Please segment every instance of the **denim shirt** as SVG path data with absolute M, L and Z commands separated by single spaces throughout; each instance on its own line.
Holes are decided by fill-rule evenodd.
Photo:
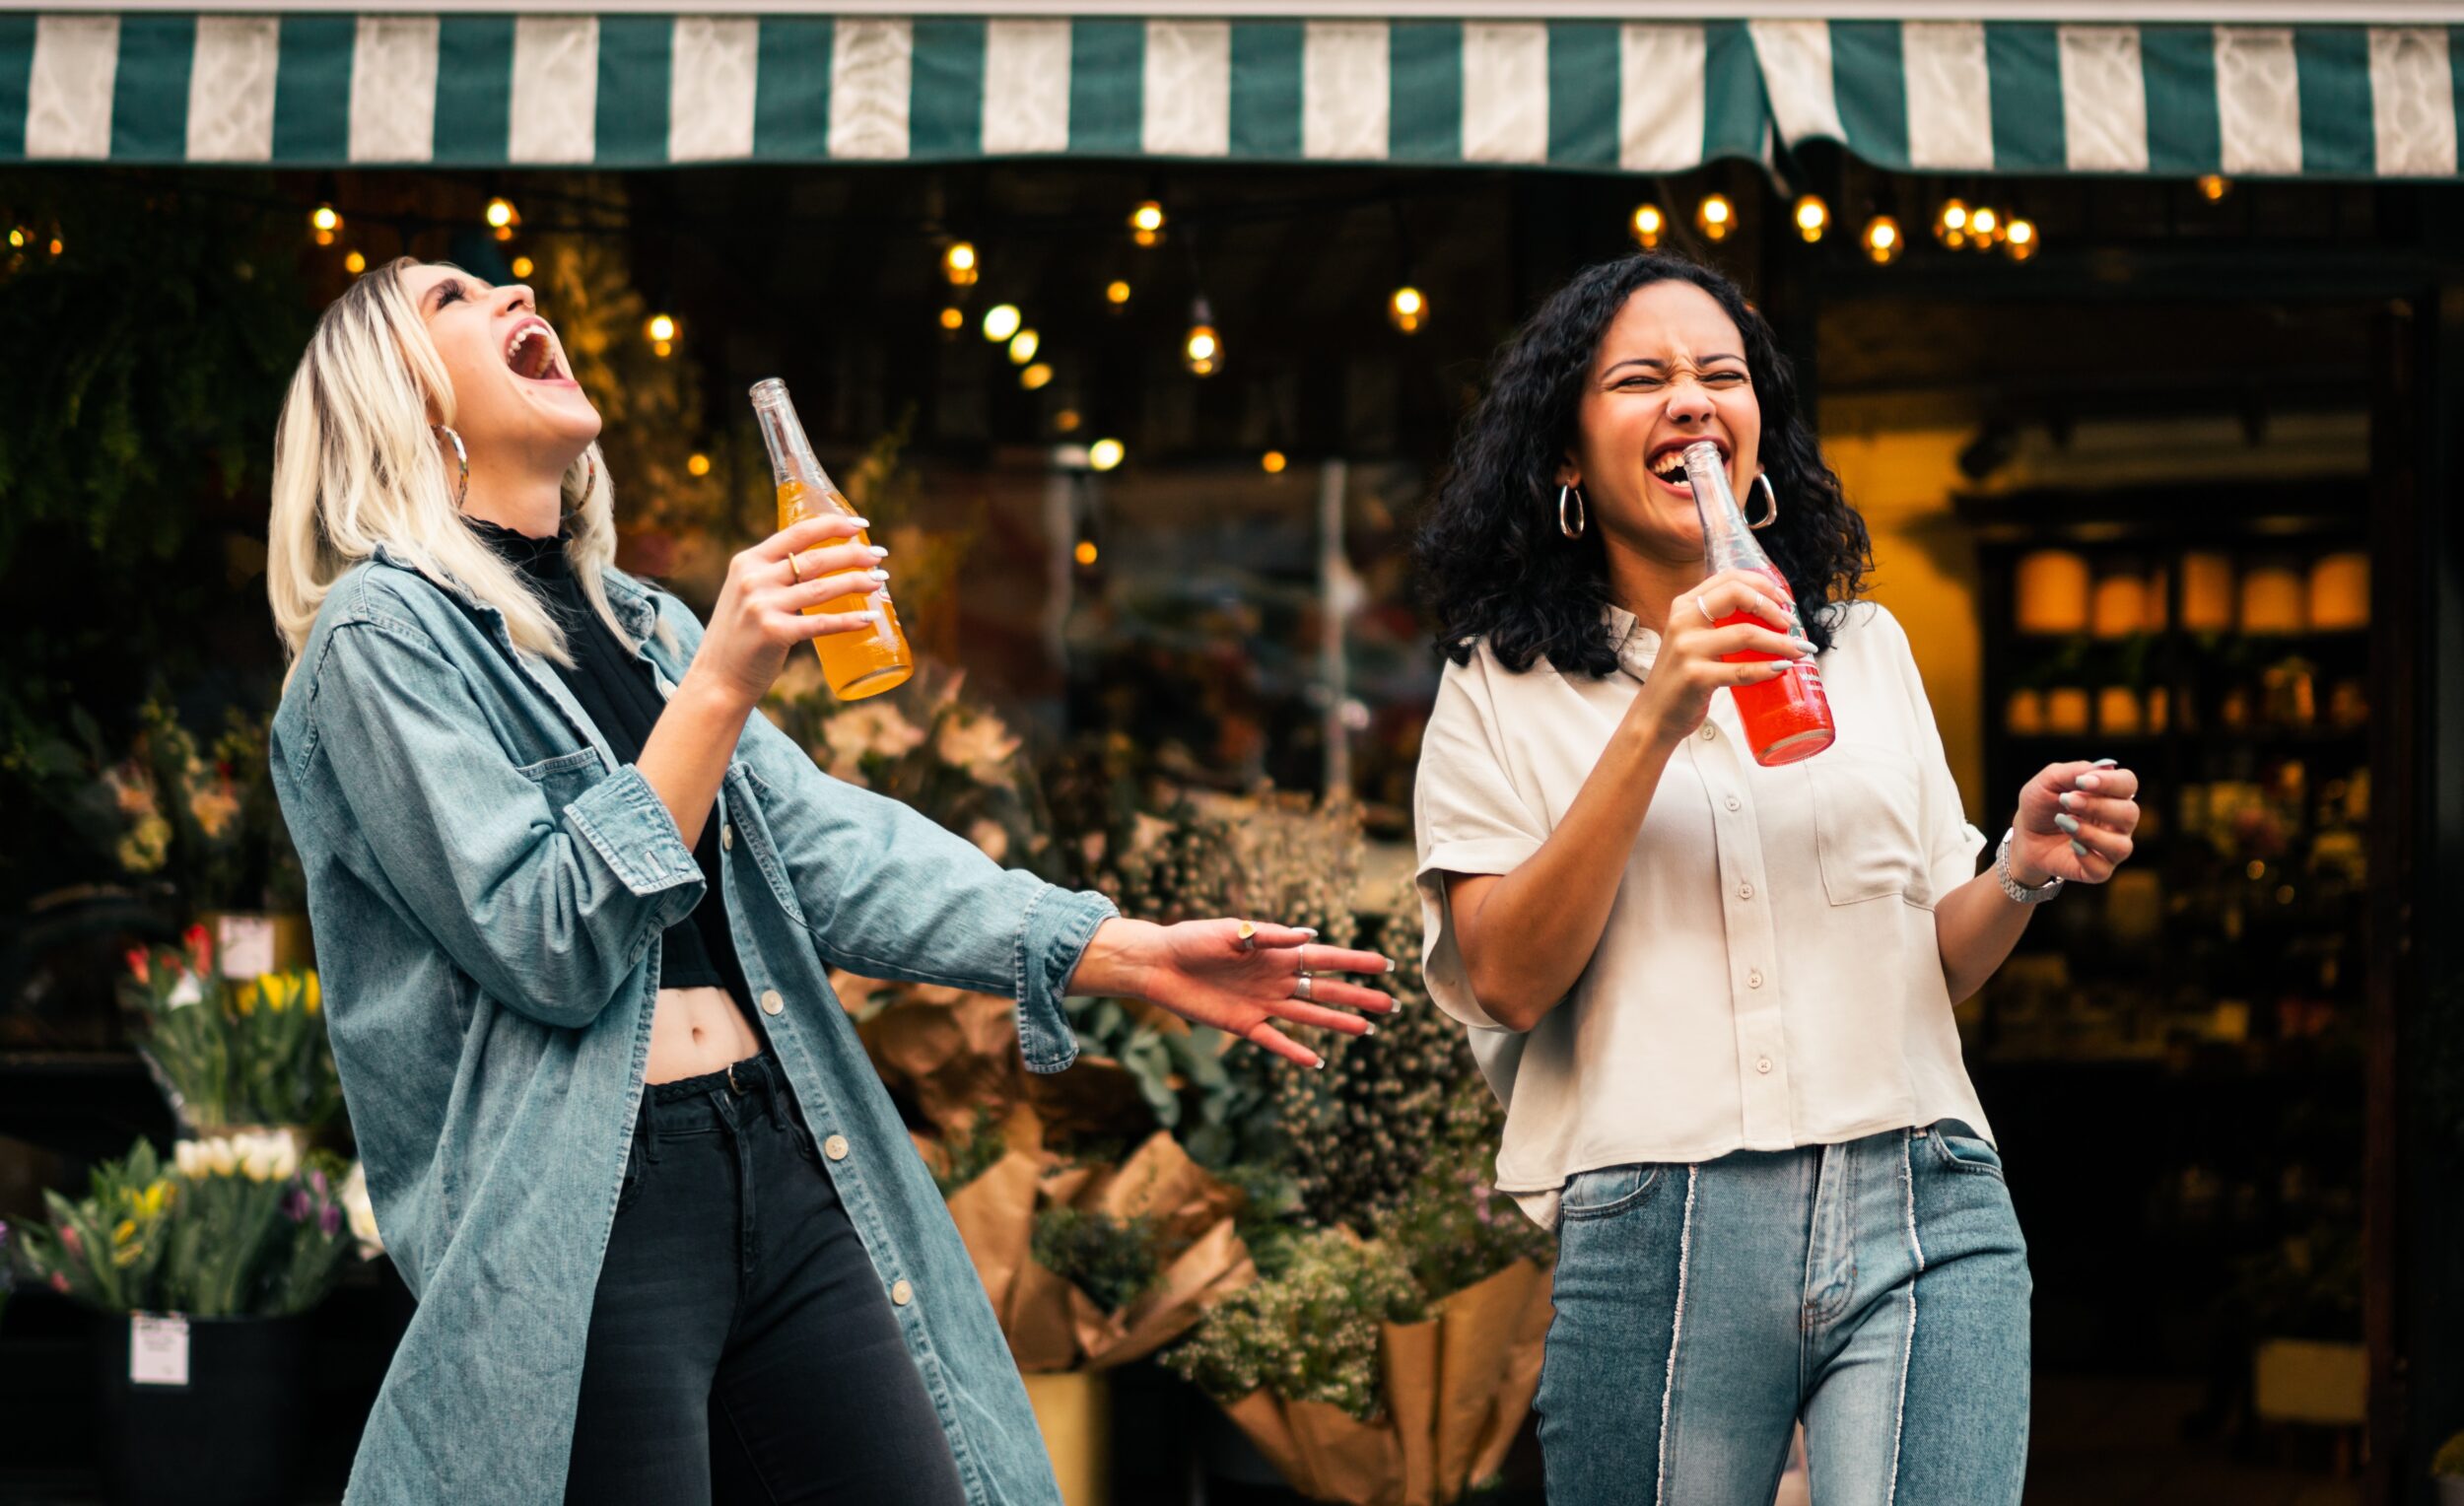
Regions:
M 380 1230 L 418 1304 L 368 1421 L 345 1497 L 351 1506 L 552 1506 L 563 1498 L 590 1308 L 645 1086 L 662 931 L 703 898 L 706 880 L 660 798 L 634 766 L 620 766 L 548 664 L 514 649 L 500 613 L 383 549 L 339 580 L 320 611 L 271 725 L 273 779 L 307 877 L 331 1040 Z M 1026 1065 L 1058 1072 L 1077 1052 L 1059 994 L 1111 903 L 1006 870 L 908 807 L 836 781 L 763 716 L 749 717 L 719 793 L 722 902 L 770 1041 L 817 1138 L 844 1137 L 850 1152 L 825 1166 L 894 1307 L 974 1506 L 1060 1501 L 1049 1463 L 1013 1360 L 945 1206 L 827 980 L 828 968 L 1015 995 Z M 702 625 L 673 597 L 611 569 L 604 580 L 612 607 L 671 692 L 700 642 Z M 859 1417 L 815 1416 L 817 1428 L 862 1426 Z

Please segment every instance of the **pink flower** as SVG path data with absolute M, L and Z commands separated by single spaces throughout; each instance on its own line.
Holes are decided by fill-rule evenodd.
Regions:
M 50 1278 L 50 1283 L 55 1290 L 65 1295 L 71 1292 L 71 1284 L 65 1272 L 54 1271 Z
M 201 976 L 210 976 L 212 971 L 214 944 L 212 933 L 201 924 L 190 926 L 184 934 L 183 941 L 194 971 Z
M 77 1230 L 73 1225 L 63 1224 L 59 1231 L 62 1247 L 74 1258 L 83 1259 L 82 1242 Z
M 141 985 L 150 983 L 150 955 L 148 949 L 143 947 L 131 947 L 125 954 L 126 962 L 132 975 Z

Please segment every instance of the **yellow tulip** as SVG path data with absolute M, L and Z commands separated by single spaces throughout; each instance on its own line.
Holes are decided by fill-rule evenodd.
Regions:
M 246 982 L 240 985 L 234 992 L 235 1006 L 240 1015 L 245 1016 L 253 1014 L 259 991 L 256 982 Z
M 269 974 L 263 976 L 259 981 L 263 996 L 270 1011 L 277 1013 L 288 1012 L 290 984 L 282 975 Z
M 318 973 L 310 969 L 304 974 L 305 1008 L 308 1013 L 313 1015 L 320 1012 L 321 1002 L 321 993 Z

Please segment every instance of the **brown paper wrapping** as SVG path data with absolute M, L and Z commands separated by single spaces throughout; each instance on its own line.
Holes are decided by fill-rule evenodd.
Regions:
M 1014 1000 L 938 986 L 879 983 L 840 972 L 832 979 L 845 1003 L 879 1008 L 858 1024 L 858 1033 L 880 1076 L 895 1098 L 941 1134 L 960 1134 L 985 1116 L 1006 1121 L 1022 1106 L 1031 1109 L 1052 1140 L 1132 1137 L 1153 1130 L 1157 1123 L 1133 1076 L 1116 1061 L 1100 1056 L 1082 1056 L 1067 1072 L 1044 1075 L 1027 1072 L 1018 1051 Z
M 1042 1150 L 1014 1149 L 949 1198 L 949 1207 L 1022 1372 L 1036 1373 L 1108 1368 L 1141 1358 L 1184 1335 L 1217 1300 L 1257 1279 L 1255 1268 L 1232 1224 L 1239 1195 L 1197 1166 L 1168 1134 L 1157 1132 L 1118 1168 L 1066 1167 Z M 1104 1313 L 1084 1292 L 1035 1261 L 1031 1252 L 1035 1217 L 1042 1208 L 1066 1205 L 1125 1219 L 1150 1217 L 1168 1246 L 1187 1246 L 1165 1266 L 1154 1288 L 1120 1312 Z
M 1445 1506 L 1499 1471 L 1536 1396 L 1550 1308 L 1547 1272 L 1524 1260 L 1441 1301 L 1430 1322 L 1383 1326 L 1380 1360 L 1387 1408 L 1380 1420 L 1364 1424 L 1331 1403 L 1282 1402 L 1262 1390 L 1228 1404 L 1225 1411 L 1294 1488 L 1311 1498 L 1356 1506 Z

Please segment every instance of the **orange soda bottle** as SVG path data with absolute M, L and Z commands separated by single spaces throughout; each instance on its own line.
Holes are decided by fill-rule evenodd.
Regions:
M 834 634 L 813 641 L 829 685 L 841 700 L 861 699 L 896 688 L 912 676 L 915 660 L 885 584 L 863 594 L 847 594 L 804 609 L 805 615 L 876 611 L 879 621 L 867 631 Z M 833 511 L 853 517 L 855 511 L 818 462 L 783 380 L 774 376 L 751 387 L 752 402 L 773 466 L 777 489 L 777 524 L 782 530 L 803 518 Z M 868 532 L 858 532 L 852 542 L 869 545 Z
M 1749 747 L 1758 764 L 1776 767 L 1814 756 L 1831 745 L 1837 733 L 1819 674 L 1812 656 L 1791 661 L 1787 672 L 1772 680 L 1730 690 Z M 1717 446 L 1707 440 L 1687 445 L 1682 456 L 1704 534 L 1706 575 L 1736 569 L 1760 574 L 1773 582 L 1786 607 L 1792 636 L 1804 638 L 1803 625 L 1787 582 L 1751 534 L 1729 483 Z M 1751 650 L 1723 655 L 1725 662 L 1769 662 L 1780 656 Z M 1750 613 L 1738 613 L 1718 620 L 1717 626 L 1763 621 Z

